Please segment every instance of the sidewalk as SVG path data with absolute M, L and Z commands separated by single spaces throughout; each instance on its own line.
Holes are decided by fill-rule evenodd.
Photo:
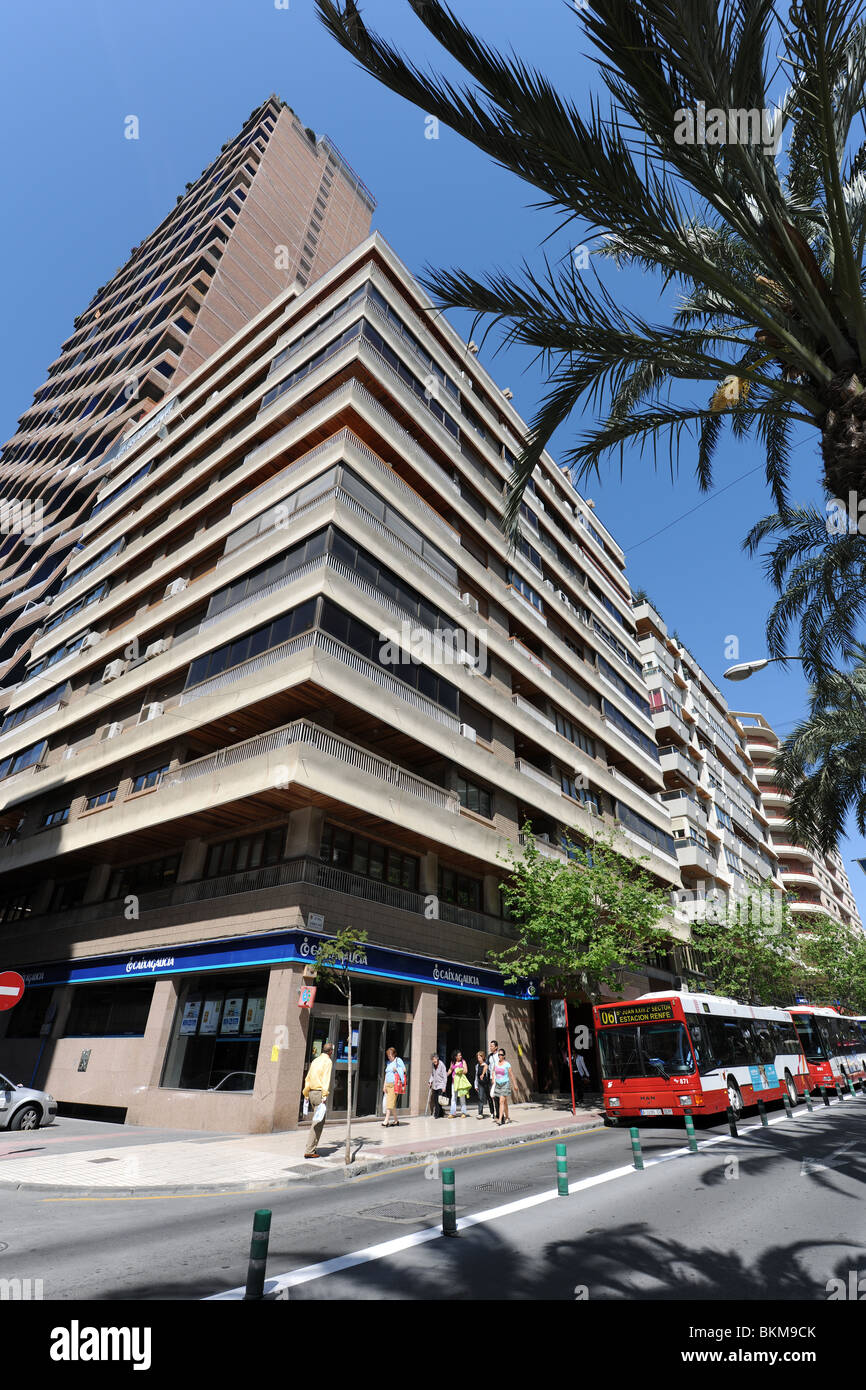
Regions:
M 303 1159 L 308 1127 L 267 1135 L 204 1135 L 190 1139 L 148 1144 L 146 1129 L 138 1130 L 142 1143 L 129 1144 L 130 1127 L 124 1127 L 125 1145 L 29 1157 L 8 1155 L 0 1158 L 0 1194 L 5 1190 L 47 1190 L 72 1195 L 126 1195 L 271 1190 L 306 1181 L 340 1181 L 433 1158 L 441 1159 L 600 1127 L 602 1113 L 591 1103 L 578 1108 L 574 1117 L 569 1107 L 532 1103 L 511 1105 L 512 1123 L 501 1127 L 471 1111 L 469 1118 L 412 1117 L 387 1130 L 376 1120 L 354 1120 L 352 1127 L 353 1164 L 344 1164 L 346 1121 L 326 1124 L 317 1159 Z M 29 1136 L 34 1146 L 52 1130 L 39 1130 Z

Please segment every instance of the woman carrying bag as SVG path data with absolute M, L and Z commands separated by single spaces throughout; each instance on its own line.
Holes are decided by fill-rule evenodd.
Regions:
M 393 1046 L 386 1049 L 386 1062 L 383 1091 L 385 1112 L 386 1118 L 382 1123 L 384 1127 L 400 1124 L 396 1117 L 397 1097 L 406 1091 L 406 1067 L 402 1059 L 397 1056 L 396 1050 Z
M 456 1117 L 458 1099 L 460 1103 L 462 1116 L 467 1117 L 466 1100 L 471 1091 L 467 1065 L 459 1050 L 452 1054 L 452 1062 L 449 1069 L 452 1081 L 451 1106 L 450 1111 L 451 1117 Z

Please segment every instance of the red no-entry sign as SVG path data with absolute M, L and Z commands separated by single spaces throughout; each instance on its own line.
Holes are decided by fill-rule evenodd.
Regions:
M 22 997 L 25 986 L 24 980 L 19 974 L 10 971 L 0 974 L 0 1011 L 11 1009 Z

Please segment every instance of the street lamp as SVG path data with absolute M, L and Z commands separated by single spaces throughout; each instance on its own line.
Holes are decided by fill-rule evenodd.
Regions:
M 791 660 L 802 661 L 803 657 L 793 656 L 783 656 L 785 657 L 764 658 L 736 664 L 723 672 L 724 678 L 734 681 L 743 681 L 772 662 L 785 662 Z

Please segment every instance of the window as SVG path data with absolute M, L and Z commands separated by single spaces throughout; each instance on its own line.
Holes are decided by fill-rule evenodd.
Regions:
M 66 823 L 69 815 L 70 805 L 66 807 L 49 812 L 42 816 L 40 824 L 40 828 L 48 828 Z
M 594 809 L 597 814 L 601 815 L 601 803 L 599 794 L 595 790 L 581 786 L 573 777 L 563 772 L 561 776 L 561 783 L 562 791 L 573 799 Z
M 6 777 L 11 776 L 29 767 L 39 763 L 47 750 L 47 740 L 43 740 L 38 743 L 30 746 L 16 754 L 12 754 L 0 760 L 0 780 Z
M 249 1092 L 253 1090 L 267 996 L 268 978 L 264 972 L 243 973 L 234 978 L 224 979 L 224 972 L 196 977 L 188 983 L 179 1000 L 161 1085 L 165 1087 L 226 1092 Z
M 127 866 L 114 872 L 110 880 L 107 895 L 108 899 L 124 896 L 129 893 L 143 893 L 169 886 L 175 882 L 180 861 L 180 853 L 135 865 Z
M 614 810 L 617 817 L 626 827 L 656 848 L 675 858 L 675 844 L 672 836 L 654 825 L 620 801 L 614 801 Z
M 555 709 L 554 713 L 557 732 L 563 737 L 567 739 L 593 759 L 597 756 L 595 742 L 593 738 L 584 733 L 559 711 Z
M 659 761 L 658 750 L 655 743 L 629 720 L 613 705 L 608 700 L 602 699 L 602 711 L 606 719 L 618 729 L 655 762 Z
M 88 878 L 86 873 L 77 877 L 56 883 L 53 889 L 48 911 L 59 912 L 75 909 L 83 904 Z
M 63 1037 L 98 1037 L 121 1036 L 131 1037 L 144 1035 L 154 988 L 154 981 L 137 982 L 115 985 L 90 985 L 76 986 L 73 991 L 73 1000 Z
M 89 811 L 105 805 L 109 804 L 115 800 L 118 788 L 117 787 L 88 798 L 85 804 L 85 810 Z
M 52 988 L 38 988 L 28 987 L 16 1007 L 10 1011 L 8 1024 L 5 1035 L 6 1039 L 15 1038 L 39 1038 L 53 994 Z
M 544 604 L 539 594 L 513 569 L 509 567 L 507 572 L 509 585 L 520 593 L 540 614 L 544 615 Z
M 461 721 L 468 724 L 475 729 L 477 736 L 487 742 L 491 742 L 493 738 L 493 720 L 477 706 L 466 700 L 461 695 L 460 704 L 460 715 Z
M 0 735 L 5 734 L 28 720 L 36 717 L 60 702 L 66 692 L 68 682 L 64 681 L 25 705 L 21 706 L 7 715 L 0 726 Z
M 198 658 L 191 663 L 186 680 L 185 689 L 195 685 L 251 658 L 281 645 L 290 639 L 313 626 L 317 600 L 311 599 L 270 622 L 231 642 L 225 644 Z
M 438 895 L 441 901 L 477 911 L 483 910 L 483 881 L 440 866 L 438 878 Z
M 203 876 L 207 878 L 257 868 L 275 863 L 281 859 L 285 832 L 284 828 L 276 828 L 239 839 L 225 841 L 209 847 Z
M 169 765 L 165 765 L 161 767 L 139 775 L 133 781 L 131 790 L 133 793 L 149 789 L 155 786 L 162 775 L 169 770 Z
M 456 789 L 462 806 L 467 809 L 489 819 L 493 817 L 493 801 L 491 793 L 486 789 L 469 781 L 461 776 L 457 776 Z
M 456 716 L 458 708 L 458 689 L 443 677 L 431 666 L 414 661 L 407 655 L 394 660 L 390 643 L 384 643 L 378 633 L 326 598 L 322 603 L 320 623 L 322 630 L 388 672 L 403 683 L 415 689 Z
M 332 825 L 325 825 L 320 850 L 320 860 L 368 879 L 413 891 L 418 889 L 418 859 L 397 849 L 381 844 Z

